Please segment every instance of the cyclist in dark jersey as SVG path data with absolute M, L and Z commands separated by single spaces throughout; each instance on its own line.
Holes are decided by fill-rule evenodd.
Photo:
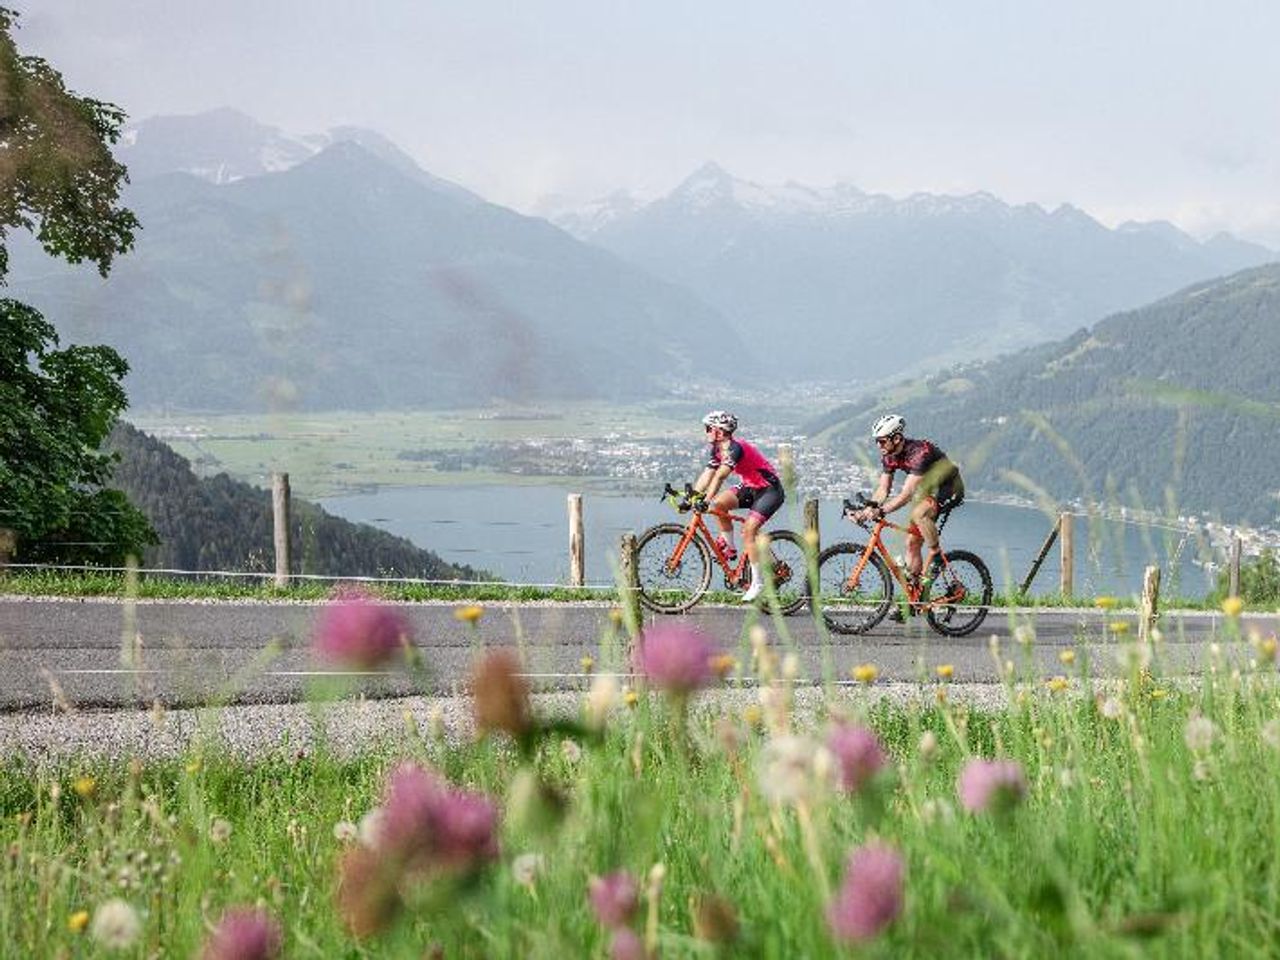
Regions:
M 751 511 L 743 526 L 744 543 L 752 575 L 751 584 L 742 597 L 743 602 L 751 602 L 760 595 L 763 580 L 755 551 L 755 537 L 760 528 L 782 505 L 785 499 L 781 480 L 772 465 L 754 445 L 734 437 L 737 426 L 737 418 L 726 411 L 712 411 L 702 419 L 710 444 L 708 462 L 694 485 L 694 497 L 680 507 L 704 510 L 711 507 L 721 512 L 745 507 Z M 717 516 L 721 532 L 718 543 L 731 558 L 737 556 L 733 541 L 733 524 L 727 516 Z M 730 474 L 736 474 L 741 482 L 721 493 L 720 486 Z
M 872 434 L 881 454 L 882 473 L 872 500 L 875 505 L 856 512 L 855 517 L 861 520 L 874 520 L 910 502 L 912 506 L 906 541 L 906 565 L 909 576 L 919 578 L 927 563 L 921 556 L 922 542 L 928 552 L 927 559 L 931 561 L 938 549 L 939 535 L 936 522 L 941 504 L 949 509 L 959 504 L 964 497 L 964 484 L 957 467 L 940 448 L 928 440 L 905 438 L 906 420 L 901 415 L 891 414 L 880 418 L 873 426 Z M 900 493 L 890 498 L 894 475 L 901 470 L 907 475 Z

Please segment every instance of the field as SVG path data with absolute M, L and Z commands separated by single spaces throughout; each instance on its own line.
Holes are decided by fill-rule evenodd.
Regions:
M 249 759 L 231 756 L 210 736 L 179 760 L 96 759 L 40 764 L 10 759 L 0 789 L 0 840 L 6 847 L 0 938 L 21 956 L 80 956 L 114 943 L 122 956 L 194 956 L 208 938 L 256 929 L 261 950 L 205 953 L 212 958 L 288 956 L 490 957 L 935 956 L 1273 956 L 1280 944 L 1280 704 L 1275 637 L 1240 636 L 1210 652 L 1214 668 L 1193 684 L 1161 676 L 1160 645 L 1131 644 L 1128 676 L 1095 684 L 1084 657 L 1064 651 L 1062 675 L 1045 684 L 1030 672 L 1027 647 L 991 651 L 1004 666 L 1006 709 L 978 710 L 952 695 L 945 663 L 921 681 L 918 698 L 893 704 L 878 697 L 874 663 L 856 669 L 857 689 L 828 687 L 795 710 L 787 643 L 756 633 L 738 651 L 718 652 L 688 627 L 667 625 L 639 639 L 631 688 L 602 672 L 575 712 L 541 714 L 520 679 L 515 651 L 479 651 L 469 685 L 475 730 L 452 734 L 412 719 L 380 748 L 351 757 L 320 748 Z M 401 657 L 388 608 L 342 600 L 316 634 L 316 655 L 368 664 Z M 625 666 L 626 633 L 613 626 L 600 638 L 598 671 Z M 758 697 L 746 707 L 715 694 L 720 676 L 758 684 Z M 219 923 L 237 905 L 259 911 Z M 313 703 L 318 720 L 338 689 Z

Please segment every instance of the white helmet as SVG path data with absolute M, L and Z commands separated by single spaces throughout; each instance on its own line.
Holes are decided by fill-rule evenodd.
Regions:
M 888 437 L 901 433 L 905 430 L 906 421 L 903 416 L 896 414 L 888 414 L 878 419 L 872 427 L 872 439 L 878 439 Z
M 714 410 L 703 416 L 702 423 L 707 427 L 720 429 L 727 433 L 732 433 L 737 429 L 738 423 L 737 418 L 729 412 L 721 410 Z

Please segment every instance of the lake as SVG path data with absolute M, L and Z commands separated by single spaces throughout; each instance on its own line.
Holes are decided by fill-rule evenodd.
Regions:
M 404 537 L 450 561 L 488 570 L 507 580 L 536 584 L 567 583 L 568 564 L 567 486 L 503 485 L 382 488 L 375 492 L 329 498 L 318 501 L 330 512 L 353 521 L 368 523 Z M 1076 553 L 1075 592 L 1080 596 L 1140 593 L 1143 567 L 1155 563 L 1163 569 L 1165 596 L 1201 597 L 1211 589 L 1214 575 L 1196 561 L 1209 555 L 1207 545 L 1178 531 L 1121 522 L 1090 522 L 1078 516 L 1075 526 Z M 944 544 L 976 552 L 985 559 L 999 588 L 1023 578 L 1050 529 L 1051 520 L 1039 510 L 970 501 L 955 512 L 944 532 Z M 651 524 L 679 518 L 675 512 L 657 498 L 587 493 L 583 498 L 587 580 L 597 584 L 611 583 L 620 535 L 629 530 L 639 532 Z M 841 518 L 838 500 L 823 501 L 820 518 L 823 544 L 842 539 L 866 539 L 861 530 Z M 1034 593 L 1057 592 L 1060 553 L 1054 546 L 1031 587 Z M 798 530 L 802 527 L 799 503 L 793 497 L 770 525 Z M 890 547 L 900 553 L 901 539 Z

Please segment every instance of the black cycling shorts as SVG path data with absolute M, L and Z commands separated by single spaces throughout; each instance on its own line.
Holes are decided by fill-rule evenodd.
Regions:
M 755 488 L 744 485 L 737 485 L 735 489 L 739 508 L 748 509 L 754 514 L 760 517 L 762 521 L 767 520 L 773 516 L 785 501 L 785 495 L 781 485 L 772 485 L 761 488 Z

